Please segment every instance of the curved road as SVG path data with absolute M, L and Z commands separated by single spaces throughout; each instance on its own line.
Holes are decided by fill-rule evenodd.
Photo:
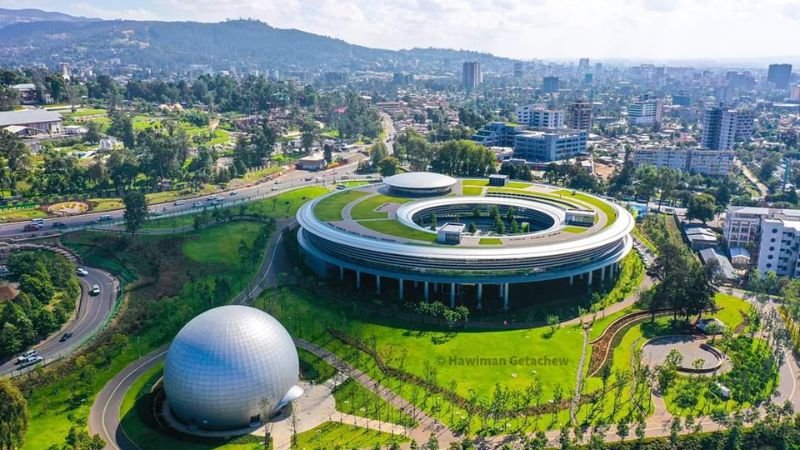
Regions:
M 57 332 L 33 347 L 44 360 L 45 364 L 50 363 L 72 352 L 89 338 L 103 326 L 113 310 L 119 284 L 115 278 L 102 270 L 86 267 L 88 275 L 80 278 L 81 293 L 74 317 L 69 321 Z M 15 363 L 17 355 L 14 355 L 11 359 L 0 364 L 0 376 L 16 376 L 36 368 L 39 364 L 20 369 Z M 89 296 L 88 292 L 94 284 L 100 285 L 101 293 L 97 296 Z M 72 337 L 63 342 L 59 341 L 65 332 L 73 333 Z

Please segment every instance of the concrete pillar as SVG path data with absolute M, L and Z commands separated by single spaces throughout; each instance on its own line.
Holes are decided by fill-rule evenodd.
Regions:
M 506 283 L 502 285 L 501 284 L 503 291 L 503 309 L 508 311 L 509 307 L 509 285 L 510 284 Z
M 456 287 L 455 283 L 451 283 L 450 290 L 450 307 L 453 308 L 455 307 L 455 296 L 456 290 L 455 292 Z
M 572 274 L 569 278 L 569 285 L 572 286 L 574 285 L 574 277 Z
M 381 277 L 380 275 L 376 275 L 376 291 L 379 295 L 380 294 L 381 288 Z
M 601 282 L 604 282 L 605 280 L 605 275 L 606 269 L 605 267 L 601 267 L 600 272 L 600 277 Z
M 587 285 L 590 286 L 592 285 L 593 279 L 593 271 L 589 271 L 588 274 L 588 278 Z
M 402 302 L 404 295 L 404 281 L 403 279 L 399 279 L 399 298 Z
M 429 301 L 429 282 L 425 281 L 424 284 L 424 298 L 426 302 Z
M 483 285 L 478 283 L 477 288 L 477 309 L 482 309 L 482 301 Z
M 344 268 L 343 266 L 339 266 L 339 276 L 340 280 L 344 280 Z
M 361 275 L 360 271 L 356 271 L 356 287 L 359 288 L 361 287 Z

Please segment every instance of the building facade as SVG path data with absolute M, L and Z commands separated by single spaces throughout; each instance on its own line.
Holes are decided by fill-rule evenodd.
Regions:
M 11 126 L 27 128 L 39 132 L 51 134 L 58 134 L 62 132 L 62 115 L 56 112 L 37 109 L 25 110 L 0 112 L 0 129 Z
M 467 61 L 462 64 L 462 86 L 467 90 L 472 90 L 477 88 L 481 84 L 482 80 L 481 70 L 479 62 L 472 61 L 472 62 Z
M 563 128 L 565 121 L 565 112 L 561 110 L 548 109 L 539 105 L 527 105 L 516 110 L 517 121 L 522 124 L 526 125 L 533 128 Z
M 785 89 L 789 87 L 789 83 L 791 79 L 792 68 L 792 64 L 770 64 L 768 70 L 767 81 L 773 83 L 777 89 Z
M 702 146 L 707 149 L 716 150 L 729 150 L 734 148 L 736 142 L 744 141 L 750 139 L 754 131 L 755 115 L 753 111 L 749 110 L 742 110 L 730 109 L 720 106 L 705 109 L 703 123 Z
M 530 162 L 555 161 L 571 158 L 585 153 L 587 144 L 588 132 L 581 130 L 555 129 L 535 131 L 531 130 L 522 131 L 514 136 L 514 156 Z
M 656 99 L 649 99 L 645 100 L 640 100 L 632 103 L 627 107 L 628 117 L 628 124 L 638 126 L 648 126 L 658 124 L 661 122 L 662 112 L 662 104 L 660 100 Z
M 571 103 L 568 107 L 567 122 L 567 126 L 572 129 L 583 130 L 590 130 L 592 126 L 592 104 L 584 101 L 578 101 Z
M 560 88 L 560 84 L 559 77 L 553 76 L 545 76 L 543 79 L 542 89 L 544 93 L 557 93 Z
M 635 166 L 650 165 L 660 168 L 667 168 L 709 176 L 725 176 L 732 170 L 735 155 L 733 151 L 717 151 L 692 148 L 658 147 L 636 149 L 632 154 L 632 159 Z
M 752 257 L 752 265 L 763 273 L 771 271 L 780 276 L 797 277 L 800 273 L 800 264 L 798 248 L 800 248 L 800 210 L 762 208 L 758 207 L 730 207 L 726 214 L 724 229 L 724 237 L 732 253 L 741 248 L 751 252 L 756 252 Z

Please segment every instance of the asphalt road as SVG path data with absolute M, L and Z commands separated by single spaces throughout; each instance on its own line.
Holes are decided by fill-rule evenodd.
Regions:
M 209 197 L 213 196 L 223 200 L 222 207 L 268 195 L 273 192 L 277 192 L 301 186 L 312 185 L 329 185 L 341 181 L 343 177 L 349 177 L 353 175 L 360 160 L 366 157 L 357 151 L 353 151 L 334 155 L 353 160 L 350 164 L 323 171 L 315 172 L 300 170 L 295 170 L 273 180 L 231 190 L 183 200 L 178 202 L 169 202 L 149 205 L 149 210 L 165 215 L 176 215 L 197 212 L 198 208 L 193 205 L 198 202 L 210 206 Z M 41 236 L 68 230 L 72 230 L 98 226 L 107 223 L 119 222 L 123 220 L 123 210 L 91 213 L 66 217 L 45 219 L 45 225 L 41 230 L 34 232 L 23 230 L 29 222 L 17 222 L 0 225 L 0 238 L 16 238 Z M 95 222 L 102 216 L 109 216 L 111 220 L 101 223 Z M 56 228 L 52 225 L 56 222 L 63 222 L 67 228 Z
M 113 309 L 117 293 L 118 283 L 114 277 L 103 271 L 94 268 L 84 267 L 90 274 L 80 278 L 81 292 L 76 315 L 57 332 L 33 347 L 46 363 L 54 361 L 70 353 L 102 327 Z M 0 376 L 10 375 L 16 376 L 34 369 L 38 365 L 30 366 L 24 369 L 19 369 L 15 363 L 17 355 L 14 355 L 11 359 L 0 364 Z M 89 296 L 88 292 L 94 284 L 100 285 L 101 293 L 97 296 Z M 63 342 L 59 341 L 65 332 L 70 332 L 74 335 Z

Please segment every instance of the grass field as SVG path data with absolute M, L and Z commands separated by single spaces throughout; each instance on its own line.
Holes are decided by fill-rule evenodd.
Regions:
M 467 186 L 487 186 L 488 184 L 488 179 L 465 179 L 463 180 L 462 181 L 462 185 Z
M 338 192 L 317 203 L 314 209 L 314 213 L 321 221 L 336 221 L 343 220 L 342 211 L 346 205 L 368 194 L 367 192 L 355 190 L 345 190 L 347 191 Z
M 436 233 L 429 233 L 409 227 L 396 220 L 390 219 L 384 220 L 364 220 L 358 221 L 359 224 L 374 231 L 389 235 L 413 240 L 429 242 L 435 242 L 437 237 Z
M 119 198 L 96 198 L 87 200 L 91 208 L 91 212 L 102 212 L 120 209 L 124 209 L 124 202 Z
M 291 448 L 298 450 L 328 450 L 340 448 L 357 449 L 366 449 L 381 448 L 394 442 L 401 443 L 408 442 L 408 438 L 401 436 L 394 436 L 388 433 L 371 430 L 365 428 L 334 422 L 327 422 L 319 426 L 297 435 L 297 444 Z
M 374 211 L 386 203 L 396 203 L 400 204 L 409 202 L 415 199 L 412 198 L 390 196 L 388 195 L 378 194 L 362 200 L 355 204 L 351 210 L 351 216 L 353 220 L 374 219 L 384 219 L 388 218 L 388 212 Z
M 283 168 L 279 166 L 274 167 L 267 167 L 259 170 L 255 170 L 247 172 L 242 179 L 246 183 L 258 181 L 283 170 Z
M 588 228 L 584 227 L 576 226 L 566 226 L 562 228 L 562 230 L 569 233 L 578 234 L 585 232 Z
M 295 189 L 284 192 L 275 197 L 267 198 L 249 203 L 246 209 L 246 213 L 250 214 L 257 213 L 265 217 L 272 217 L 277 219 L 294 217 L 298 209 L 306 202 L 329 192 L 328 187 L 312 186 Z
M 479 245 L 502 245 L 503 242 L 501 238 L 480 238 L 479 243 Z
M 516 181 L 509 181 L 506 186 L 513 189 L 524 189 L 533 185 L 532 183 Z
M 23 221 L 47 217 L 47 213 L 37 208 L 30 209 L 26 209 L 6 210 L 0 211 L 0 223 L 5 222 Z
M 416 421 L 409 415 L 401 411 L 378 396 L 373 392 L 351 379 L 349 379 L 336 387 L 334 391 L 334 397 L 336 401 L 336 409 L 344 413 L 367 418 L 374 419 L 389 423 L 393 423 L 411 427 L 416 426 Z
M 606 215 L 607 221 L 603 228 L 610 226 L 616 219 L 616 209 L 606 201 L 601 200 L 589 195 L 580 192 L 568 190 L 553 191 L 553 194 L 562 195 L 566 197 L 575 199 L 590 205 L 598 209 Z
M 128 292 L 125 307 L 112 328 L 100 337 L 78 364 L 85 368 L 56 374 L 45 369 L 45 382 L 38 384 L 27 397 L 31 415 L 23 449 L 39 450 L 63 443 L 71 426 L 85 427 L 85 421 L 96 394 L 113 376 L 134 360 L 169 341 L 185 323 L 199 313 L 221 303 L 207 298 L 204 289 L 214 290 L 216 280 L 225 278 L 231 287 L 222 300 L 227 301 L 246 284 L 256 269 L 252 263 L 243 264 L 238 257 L 226 252 L 222 256 L 211 253 L 220 248 L 237 248 L 243 238 L 250 247 L 263 228 L 262 224 L 248 223 L 243 229 L 240 223 L 219 225 L 191 235 L 167 236 L 140 236 L 132 243 L 124 245 L 113 234 L 94 232 L 70 233 L 63 238 L 65 244 L 79 251 L 89 265 L 120 272 L 123 279 L 142 282 L 139 288 Z M 122 329 L 127 330 L 121 341 L 111 346 L 111 335 Z M 159 277 L 153 277 L 153 264 L 159 264 Z M 191 258 L 183 252 L 184 247 L 189 249 Z M 102 354 L 111 355 L 110 359 L 101 358 Z
M 468 196 L 478 196 L 482 195 L 483 191 L 483 187 L 473 186 L 464 186 L 462 189 L 462 194 Z
M 297 349 L 300 367 L 301 378 L 307 381 L 311 381 L 318 385 L 332 378 L 336 373 L 336 369 L 332 366 L 312 353 L 300 348 Z
M 169 202 L 181 199 L 185 199 L 214 193 L 219 190 L 215 185 L 207 184 L 197 191 L 189 190 L 173 190 L 150 193 L 145 195 L 148 204 L 153 204 Z

